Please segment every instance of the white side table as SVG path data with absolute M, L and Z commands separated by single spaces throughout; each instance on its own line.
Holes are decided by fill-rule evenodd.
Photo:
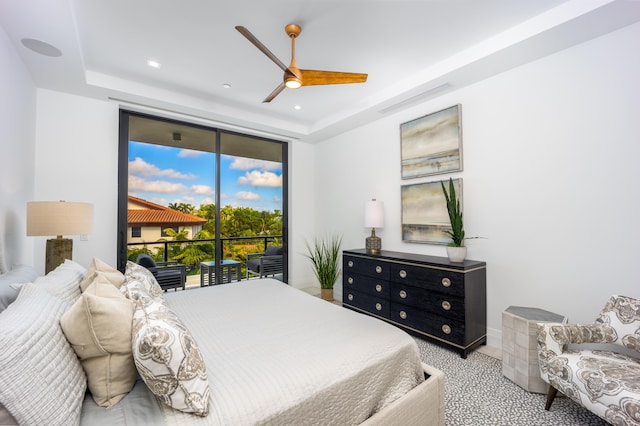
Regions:
M 537 344 L 537 322 L 557 322 L 561 323 L 566 319 L 561 315 L 535 308 L 511 306 L 502 312 L 502 365 L 503 375 L 511 380 L 524 389 L 530 392 L 546 394 L 549 386 L 540 378 L 539 370 Z

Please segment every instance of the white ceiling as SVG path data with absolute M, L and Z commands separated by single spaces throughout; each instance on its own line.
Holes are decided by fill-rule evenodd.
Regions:
M 186 0 L 3 0 L 0 4 L 0 24 L 22 58 L 38 87 L 119 101 L 133 109 L 153 109 L 169 115 L 176 113 L 196 120 L 204 118 L 226 128 L 241 128 L 283 139 L 317 141 L 412 104 L 452 90 L 640 20 L 640 0 Z M 244 25 L 286 65 L 290 60 L 290 42 L 283 28 L 293 22 L 302 26 L 302 33 L 296 41 L 296 58 L 299 68 L 369 73 L 368 82 L 361 84 L 303 87 L 297 90 L 287 89 L 270 103 L 261 102 L 282 80 L 282 71 L 233 27 Z M 25 38 L 39 39 L 58 48 L 63 54 L 57 57 L 44 56 L 26 48 L 20 41 Z M 148 59 L 158 60 L 162 67 L 154 70 L 145 64 Z

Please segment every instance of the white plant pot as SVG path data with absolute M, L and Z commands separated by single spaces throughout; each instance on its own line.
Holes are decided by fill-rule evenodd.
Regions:
M 466 257 L 467 251 L 467 247 L 457 247 L 447 246 L 447 255 L 450 261 L 453 262 L 463 262 Z

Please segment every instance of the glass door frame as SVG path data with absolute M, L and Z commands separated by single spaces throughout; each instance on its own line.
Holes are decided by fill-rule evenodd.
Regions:
M 121 272 L 125 271 L 127 261 L 128 225 L 127 213 L 128 209 L 128 188 L 129 172 L 128 168 L 129 140 L 129 118 L 135 116 L 185 126 L 194 127 L 215 133 L 215 151 L 216 155 L 215 174 L 215 203 L 216 207 L 215 214 L 216 227 L 215 238 L 215 261 L 216 265 L 215 276 L 221 276 L 220 266 L 223 247 L 220 234 L 221 184 L 220 156 L 221 150 L 221 140 L 222 134 L 233 135 L 280 144 L 282 151 L 282 240 L 284 268 L 282 281 L 288 284 L 288 155 L 287 142 L 226 130 L 178 120 L 165 118 L 128 110 L 120 109 L 119 114 L 118 169 L 117 255 L 117 267 Z

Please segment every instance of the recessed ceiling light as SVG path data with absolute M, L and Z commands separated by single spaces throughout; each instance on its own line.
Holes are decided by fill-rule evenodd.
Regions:
M 300 105 L 296 105 L 292 108 L 296 110 L 301 110 L 302 108 L 302 106 Z
M 162 65 L 158 62 L 154 60 L 147 60 L 147 65 L 153 68 L 160 68 L 161 66 Z
M 231 87 L 231 85 L 227 83 L 225 83 L 224 85 L 223 83 L 223 88 L 228 89 L 232 88 Z
M 53 57 L 59 57 L 63 54 L 59 49 L 48 43 L 44 42 L 40 40 L 28 38 L 21 39 L 21 41 L 24 46 L 29 49 L 35 52 L 46 56 Z

